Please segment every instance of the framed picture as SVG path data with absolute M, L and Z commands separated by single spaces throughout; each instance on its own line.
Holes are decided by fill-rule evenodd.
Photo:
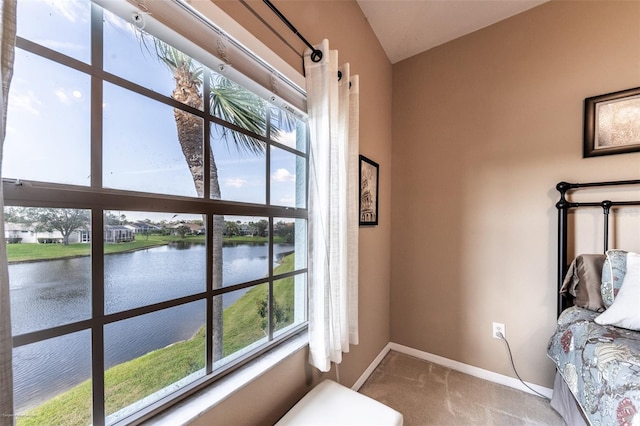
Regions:
M 359 161 L 360 190 L 359 193 L 360 197 L 359 208 L 359 225 L 378 225 L 378 194 L 379 172 L 379 165 L 366 157 L 359 155 Z
M 640 88 L 635 88 L 585 99 L 584 136 L 583 157 L 590 157 L 640 151 Z

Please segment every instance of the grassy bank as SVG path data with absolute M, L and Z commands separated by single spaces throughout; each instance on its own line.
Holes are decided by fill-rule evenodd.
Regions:
M 162 389 L 191 374 L 204 368 L 205 340 L 205 331 L 203 326 L 193 338 L 149 353 L 133 360 L 115 366 L 105 371 L 105 404 L 107 413 L 111 414 L 137 401 Z M 264 337 L 264 320 L 260 314 L 260 305 L 267 297 L 267 285 L 261 285 L 248 291 L 233 304 L 223 311 L 223 356 L 228 356 Z M 86 381 L 18 417 L 17 422 L 18 426 L 26 426 L 47 424 L 70 425 L 86 425 L 91 423 L 91 381 Z M 281 313 L 277 328 L 281 328 L 293 322 L 294 296 L 294 281 L 292 277 L 274 282 L 275 305 L 279 307 Z M 275 274 L 293 270 L 294 255 L 284 257 Z
M 19 243 L 19 244 L 7 244 L 7 254 L 9 263 L 13 263 L 31 261 L 50 260 L 83 256 L 89 256 L 91 248 L 90 244 L 84 243 L 75 243 L 67 245 L 59 244 L 49 244 Z M 184 242 L 205 243 L 205 236 L 189 236 L 182 238 L 175 236 L 167 236 L 151 235 L 147 237 L 141 235 L 134 241 L 130 242 L 114 243 L 106 243 L 104 249 L 105 254 L 110 254 L 128 252 L 167 244 L 178 241 Z M 235 243 L 265 243 L 269 241 L 266 237 L 234 237 L 222 239 L 224 242 Z M 278 238 L 274 238 L 275 243 L 282 242 Z
M 91 245 L 87 243 L 75 243 L 67 245 L 59 244 L 48 244 L 20 243 L 20 244 L 7 244 L 7 254 L 9 263 L 16 262 L 47 260 L 85 256 L 90 256 Z M 172 241 L 181 240 L 179 237 L 169 236 L 155 236 L 141 237 L 132 242 L 112 243 L 105 244 L 104 250 L 105 254 L 111 254 L 138 250 L 167 244 Z M 204 242 L 203 236 L 185 238 L 183 241 Z

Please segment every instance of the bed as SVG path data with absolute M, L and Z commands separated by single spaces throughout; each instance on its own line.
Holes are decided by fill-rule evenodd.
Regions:
M 568 425 L 590 424 L 595 425 L 640 425 L 640 254 L 628 249 L 608 249 L 610 212 L 631 206 L 637 212 L 640 200 L 571 202 L 568 196 L 583 188 L 606 187 L 640 188 L 640 180 L 599 182 L 582 184 L 562 182 L 556 185 L 561 197 L 556 205 L 558 212 L 558 282 L 557 327 L 549 342 L 547 353 L 557 367 L 551 406 L 562 415 Z M 569 259 L 569 212 L 583 207 L 602 208 L 604 242 L 603 253 L 581 254 Z M 633 232 L 638 235 L 637 226 Z

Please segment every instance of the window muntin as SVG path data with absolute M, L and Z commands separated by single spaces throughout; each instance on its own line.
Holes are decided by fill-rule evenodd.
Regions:
M 157 406 L 191 387 L 206 384 L 221 374 L 259 355 L 272 345 L 303 328 L 306 318 L 306 252 L 306 210 L 271 204 L 272 172 L 269 160 L 273 146 L 286 146 L 273 139 L 280 133 L 270 116 L 275 110 L 261 99 L 247 113 L 261 123 L 253 127 L 224 115 L 210 116 L 207 109 L 195 109 L 154 93 L 156 86 L 115 78 L 98 65 L 84 64 L 19 41 L 22 51 L 48 66 L 78 75 L 78 79 L 93 80 L 91 88 L 83 98 L 86 115 L 81 119 L 85 135 L 45 133 L 33 141 L 32 152 L 46 149 L 46 144 L 56 137 L 57 147 L 84 143 L 81 157 L 65 163 L 59 170 L 79 175 L 81 179 L 62 179 L 42 164 L 45 173 L 21 178 L 41 181 L 17 187 L 17 198 L 5 197 L 9 208 L 49 203 L 53 209 L 71 208 L 88 213 L 92 218 L 79 233 L 79 244 L 86 248 L 81 258 L 90 265 L 83 273 L 90 283 L 82 309 L 73 309 L 83 314 L 57 325 L 44 325 L 38 330 L 14 332 L 14 352 L 74 336 L 85 336 L 81 355 L 89 358 L 89 378 L 105 374 L 105 383 L 86 381 L 55 392 L 67 401 L 80 391 L 90 416 L 68 417 L 61 421 L 66 424 L 109 424 L 136 418 L 138 410 L 149 404 Z M 193 329 L 188 327 L 188 336 L 154 349 L 146 346 L 124 358 L 115 357 L 119 333 L 134 342 L 144 341 L 143 323 L 150 323 L 160 332 L 167 322 L 153 318 L 185 310 L 198 315 L 198 341 L 197 362 L 187 363 L 192 370 L 181 370 L 180 377 L 147 389 L 144 396 L 127 395 L 118 403 L 112 397 L 107 375 L 110 370 L 191 340 Z M 179 278 L 172 281 L 173 273 L 164 274 L 160 287 L 170 287 L 170 294 L 145 293 L 135 281 L 137 271 L 125 268 L 131 277 L 131 288 L 116 287 L 124 283 L 112 279 L 112 260 L 120 256 L 141 256 L 153 249 L 131 246 L 147 241 L 144 234 L 132 236 L 116 226 L 148 225 L 148 229 L 165 229 L 178 222 L 201 223 L 203 234 L 183 236 L 204 241 L 195 270 L 198 277 L 193 286 L 180 287 L 174 283 L 185 279 L 180 270 Z M 224 219 L 229 217 L 241 220 L 255 218 L 268 223 L 261 243 L 266 245 L 266 255 L 260 256 L 261 270 L 250 278 L 232 278 L 224 284 Z M 188 167 L 177 136 L 176 115 L 189 114 L 197 119 L 200 145 L 191 153 L 202 158 L 201 171 Z M 290 261 L 282 263 L 275 228 L 280 221 L 294 223 L 295 233 Z M 50 395 L 38 401 L 27 398 L 19 414 L 28 415 L 55 407 L 58 400 Z M 256 196 L 245 187 L 234 193 L 222 183 L 227 176 L 239 176 L 259 188 Z M 306 206 L 306 190 L 296 178 L 295 205 Z M 286 148 L 285 157 L 300 159 L 306 166 L 305 149 Z M 282 323 L 275 316 L 283 303 L 294 315 Z M 103 28 L 100 8 L 92 4 L 94 28 Z M 140 171 L 159 164 L 153 179 L 145 179 Z M 207 181 L 220 168 L 220 194 L 213 191 L 215 178 Z M 173 357 L 165 364 L 156 363 L 154 370 L 173 369 Z M 177 314 L 171 323 L 181 327 L 187 314 Z M 128 376 L 140 379 L 150 370 L 143 368 Z M 78 378 L 72 362 L 62 372 Z M 294 292 L 282 290 L 281 282 L 294 283 Z M 16 68 L 14 82 L 20 79 L 26 67 Z M 172 176 L 173 166 L 181 170 L 182 180 Z M 256 96 L 240 90 L 243 102 Z M 306 146 L 306 129 L 296 137 Z M 236 149 L 236 142 L 248 142 L 247 149 Z M 180 241 L 184 237 L 178 233 L 164 237 Z M 100 50 L 99 38 L 94 38 L 92 48 Z M 20 156 L 10 152 L 6 157 L 16 161 Z M 202 69 L 203 76 L 214 75 L 210 70 Z M 29 375 L 29 368 L 13 366 Z M 106 402 L 89 407 L 91 400 Z M 152 148 L 139 153 L 144 143 Z M 118 306 L 120 296 L 129 298 Z M 178 262 L 184 270 L 191 265 Z M 17 145 L 4 145 L 14 151 Z M 78 363 L 80 371 L 88 364 Z M 168 159 L 179 157 L 184 163 Z M 150 261 L 149 269 L 159 264 Z M 209 134 L 209 144 L 202 143 Z M 10 99 L 9 110 L 15 110 Z M 137 164 L 148 168 L 133 168 Z

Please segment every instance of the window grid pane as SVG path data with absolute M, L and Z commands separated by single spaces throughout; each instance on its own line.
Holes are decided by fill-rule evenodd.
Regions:
M 210 144 L 213 155 L 211 167 L 211 174 L 216 175 L 219 185 L 211 188 L 211 198 L 216 199 L 262 204 L 266 203 L 266 187 L 265 183 L 266 163 L 265 144 L 260 140 L 212 123 Z
M 90 63 L 90 3 L 85 0 L 49 1 L 32 1 L 19 1 L 17 5 L 17 35 L 41 45 L 87 63 Z M 51 28 L 64 28 L 64 31 L 50 31 Z
M 90 169 L 90 79 L 88 75 L 73 69 L 48 60 L 27 51 L 17 48 L 7 114 L 7 131 L 3 149 L 3 177 L 25 179 L 76 185 L 89 185 Z M 54 143 L 54 141 L 64 141 L 64 143 Z M 51 114 L 53 110 L 59 114 Z
M 18 207 L 5 207 L 5 232 L 9 238 L 7 253 L 10 264 L 9 270 L 12 323 L 12 333 L 17 335 L 69 324 L 91 318 L 91 271 L 90 244 L 82 238 L 90 227 L 90 215 L 89 210 L 49 208 Z M 34 258 L 41 260 L 33 263 Z
M 206 288 L 206 262 L 205 229 L 201 215 L 184 215 L 167 213 L 107 211 L 104 216 L 104 272 L 105 312 L 110 314 L 179 298 L 204 292 Z
M 92 391 L 91 372 L 91 334 L 89 330 L 79 332 L 45 340 L 13 349 L 14 401 L 18 421 L 23 418 L 34 424 L 50 424 L 52 413 L 58 414 L 59 424 L 91 424 L 92 418 L 91 395 Z
M 195 69 L 201 68 L 203 66 L 187 55 L 144 31 L 140 31 L 129 22 L 110 12 L 104 10 L 104 44 L 103 53 L 104 69 L 108 72 L 150 89 L 158 93 L 175 99 L 198 109 L 203 110 L 202 98 L 202 84 L 197 80 L 192 81 L 189 86 L 192 90 L 188 96 L 182 96 L 175 91 L 177 87 L 175 78 L 170 63 L 172 57 Z
M 205 359 L 205 301 L 196 302 L 171 308 L 109 324 L 105 328 L 105 402 L 106 414 L 110 417 L 108 423 L 114 422 L 156 401 L 179 388 L 204 375 Z
M 103 183 L 105 187 L 128 190 L 194 197 L 203 195 L 203 122 L 201 118 L 108 83 L 104 84 L 103 133 Z M 188 132 L 181 130 L 181 126 L 188 128 Z

